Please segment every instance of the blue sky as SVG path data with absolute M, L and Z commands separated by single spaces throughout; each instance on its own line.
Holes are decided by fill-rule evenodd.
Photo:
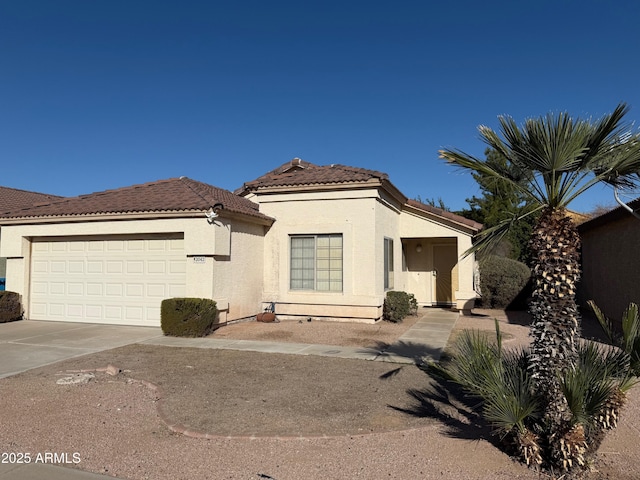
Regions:
M 388 172 L 393 183 L 410 198 L 441 198 L 452 210 L 466 207 L 465 199 L 479 192 L 473 179 L 439 160 L 438 149 L 451 146 L 482 157 L 485 146 L 478 138 L 477 125 L 497 126 L 497 115 L 508 114 L 518 121 L 562 110 L 581 117 L 601 117 L 623 100 L 632 107 L 628 121 L 640 123 L 639 5 L 636 1 L 544 0 L 533 2 L 501 1 L 285 1 L 43 0 L 0 1 L 0 185 L 70 196 L 183 175 L 232 190 L 295 157 L 319 164 L 339 163 Z M 612 204 L 612 191 L 598 187 L 571 206 L 586 212 L 598 204 Z

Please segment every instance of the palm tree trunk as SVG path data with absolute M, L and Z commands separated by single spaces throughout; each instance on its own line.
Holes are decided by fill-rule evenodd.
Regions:
M 575 298 L 576 286 L 580 276 L 580 237 L 574 224 L 563 209 L 547 208 L 541 215 L 533 232 L 530 245 L 533 255 L 533 273 L 534 287 L 530 309 L 532 316 L 531 370 L 538 390 L 546 398 L 545 421 L 549 425 L 550 443 L 566 432 L 571 415 L 559 381 L 563 374 L 574 367 L 577 358 L 576 343 L 579 332 L 579 318 Z

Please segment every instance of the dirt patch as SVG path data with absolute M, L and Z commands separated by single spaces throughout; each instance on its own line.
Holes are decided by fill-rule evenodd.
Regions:
M 132 345 L 59 363 L 54 367 L 47 367 L 9 378 L 7 382 L 16 386 L 36 376 L 42 381 L 50 380 L 49 390 L 61 389 L 54 384 L 61 373 L 78 370 L 96 369 L 109 363 L 116 365 L 125 372 L 117 377 L 99 376 L 91 383 L 122 381 L 136 379 L 150 382 L 160 387 L 162 413 L 169 424 L 177 423 L 190 430 L 222 436 L 325 436 L 350 435 L 420 427 L 431 424 L 432 419 L 409 415 L 401 412 L 411 408 L 412 398 L 406 391 L 429 380 L 416 366 L 310 356 L 301 356 L 207 349 L 171 348 L 148 345 Z
M 0 380 L 0 425 L 0 445 L 8 452 L 78 452 L 82 461 L 73 467 L 128 479 L 247 479 L 254 478 L 293 479 L 394 478 L 493 480 L 546 478 L 511 461 L 493 443 L 485 428 L 474 424 L 474 414 L 458 404 L 447 403 L 447 392 L 433 390 L 429 377 L 415 366 L 334 358 L 134 345 L 54 364 Z M 585 478 L 591 480 L 640 478 L 638 435 L 640 431 L 640 401 L 637 387 L 630 394 L 618 428 L 610 433 L 601 447 L 597 470 Z M 469 327 L 491 332 L 497 316 L 503 331 L 511 336 L 504 346 L 528 342 L 526 319 L 518 322 L 497 310 L 472 317 L 462 317 L 453 331 Z M 374 326 L 349 325 L 350 333 L 342 325 L 316 323 L 315 338 L 330 338 L 339 327 L 341 342 L 394 341 L 353 332 Z M 96 371 L 94 380 L 82 385 L 57 385 L 55 381 L 73 370 L 96 370 L 112 364 L 125 371 L 115 376 Z M 216 434 L 210 439 L 187 437 L 170 432 L 158 411 L 170 422 L 181 423 L 190 429 Z M 311 330 L 301 326 L 296 329 L 269 329 L 263 331 L 301 343 L 317 343 L 300 340 Z M 161 388 L 155 391 L 137 380 L 152 382 Z
M 342 346 L 349 346 L 374 347 L 380 343 L 390 344 L 394 342 L 416 322 L 419 316 L 408 316 L 400 323 L 381 321 L 374 324 L 332 322 L 316 320 L 285 321 L 266 323 L 252 321 L 235 323 L 220 328 L 210 335 L 211 338 L 217 338 L 296 343 L 319 344 Z

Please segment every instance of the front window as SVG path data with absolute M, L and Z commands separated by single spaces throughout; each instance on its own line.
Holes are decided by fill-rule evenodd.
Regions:
M 393 252 L 393 239 L 388 238 L 384 238 L 384 290 L 390 290 L 394 288 L 394 275 Z
M 303 235 L 291 237 L 290 289 L 295 290 L 308 290 L 341 292 L 343 288 L 342 273 L 343 243 L 341 234 L 332 234 L 330 235 Z

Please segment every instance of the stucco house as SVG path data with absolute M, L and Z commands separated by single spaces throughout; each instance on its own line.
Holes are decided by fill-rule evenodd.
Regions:
M 1 214 L 0 255 L 7 258 L 7 288 L 22 294 L 26 318 L 135 325 L 158 325 L 161 299 L 178 296 L 213 298 L 221 311 L 221 322 L 251 317 L 273 303 L 281 319 L 310 318 L 370 322 L 380 319 L 385 293 L 393 289 L 413 293 L 421 305 L 450 305 L 469 311 L 476 296 L 473 284 L 473 257 L 461 257 L 482 225 L 456 215 L 406 198 L 381 172 L 339 165 L 319 166 L 295 159 L 242 186 L 235 193 L 183 177 L 58 200 Z
M 265 237 L 264 276 L 264 299 L 268 302 L 276 302 L 279 317 L 328 317 L 352 320 L 373 320 L 381 317 L 383 301 L 387 290 L 401 290 L 413 293 L 420 305 L 454 305 L 461 309 L 470 309 L 476 296 L 473 284 L 473 257 L 460 258 L 470 246 L 472 237 L 482 227 L 477 223 L 449 212 L 408 199 L 392 184 L 385 173 L 341 165 L 318 166 L 297 158 L 240 187 L 235 193 L 260 205 L 260 211 L 276 220 Z
M 0 186 L 0 213 L 35 205 L 36 204 L 50 201 L 61 198 L 58 196 L 24 190 Z M 5 285 L 6 263 L 6 258 L 0 256 L 0 290 L 4 290 Z
M 640 231 L 640 220 L 622 207 L 619 207 L 578 225 L 582 243 L 582 277 L 578 292 L 582 304 L 589 300 L 593 300 L 611 320 L 618 321 L 631 301 L 640 304 Z M 640 212 L 640 198 L 628 203 L 634 211 Z

